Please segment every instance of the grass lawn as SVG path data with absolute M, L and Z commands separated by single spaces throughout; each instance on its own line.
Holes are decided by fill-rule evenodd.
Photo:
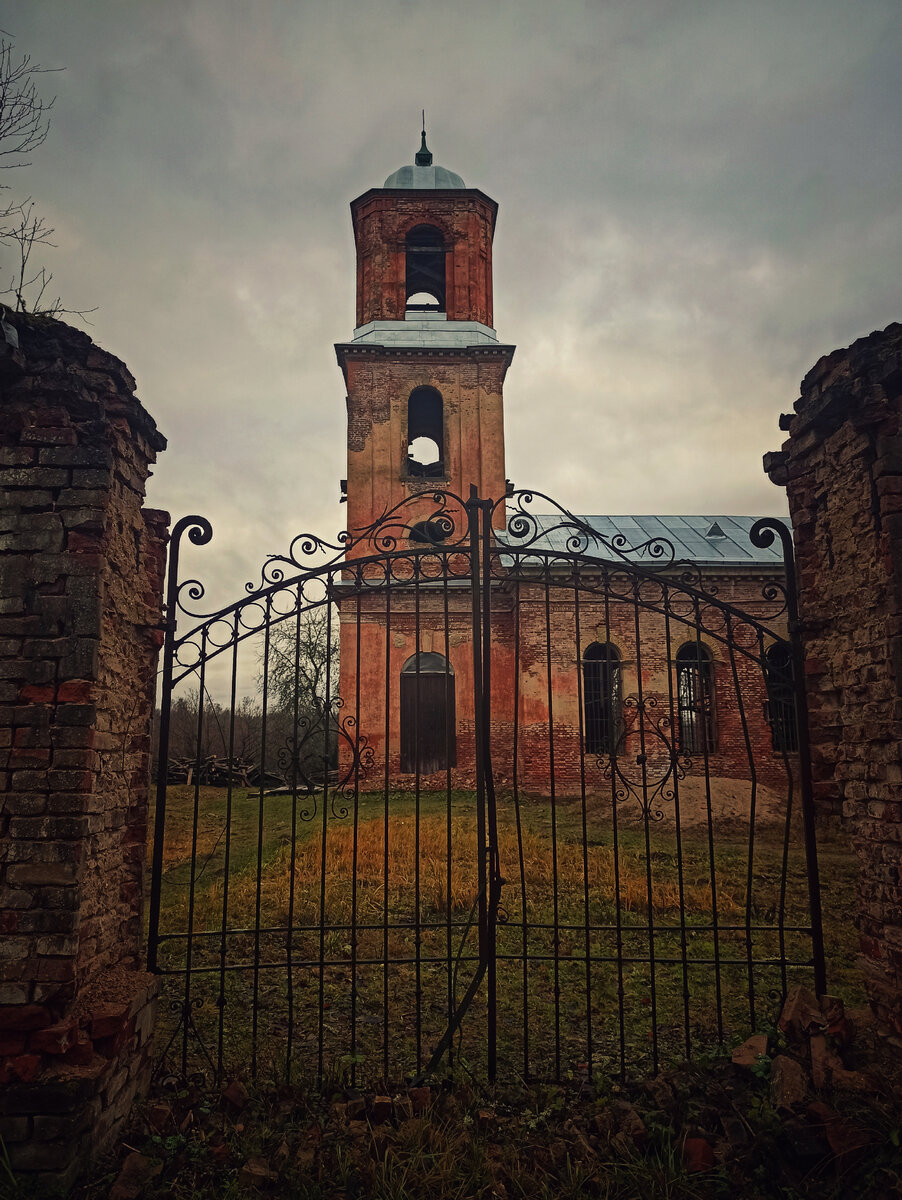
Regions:
M 178 1067 L 184 1043 L 190 1067 L 261 1073 L 274 1079 L 343 1078 L 357 1083 L 408 1078 L 422 1071 L 477 969 L 477 815 L 473 793 L 361 795 L 299 798 L 172 786 L 168 791 L 161 921 L 161 953 L 167 998 L 190 1001 L 193 1029 L 177 1031 L 178 1011 L 162 1005 L 160 1046 L 176 1033 L 167 1058 Z M 736 1043 L 756 1024 L 769 1024 L 789 980 L 812 981 L 806 962 L 810 957 L 806 874 L 799 829 L 756 828 L 750 863 L 749 829 L 737 821 L 716 829 L 711 839 L 704 824 L 679 831 L 666 822 L 614 822 L 605 803 L 523 798 L 497 797 L 499 865 L 504 884 L 496 936 L 498 1072 L 506 1080 L 648 1073 L 658 1066 Z M 835 834 L 820 838 L 829 987 L 853 1006 L 863 1000 L 849 913 L 858 864 Z M 449 1059 L 458 1072 L 486 1075 L 488 976 L 462 1022 Z M 192 974 L 188 990 L 184 973 L 190 947 Z

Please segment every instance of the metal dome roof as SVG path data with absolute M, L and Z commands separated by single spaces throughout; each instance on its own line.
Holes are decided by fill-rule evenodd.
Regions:
M 433 163 L 433 156 L 426 145 L 425 132 L 423 130 L 420 149 L 415 156 L 415 164 L 402 166 L 385 180 L 384 188 L 423 189 L 462 189 L 466 186 L 462 178 L 454 172 Z

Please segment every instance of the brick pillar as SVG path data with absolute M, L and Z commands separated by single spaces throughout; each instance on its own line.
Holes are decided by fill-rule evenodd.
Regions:
M 902 424 L 902 325 L 894 324 L 820 360 L 803 381 L 794 414 L 782 417 L 780 424 L 790 435 L 780 452 L 765 456 L 765 469 L 773 482 L 787 488 L 797 556 L 816 800 L 821 813 L 838 813 L 851 835 L 861 863 L 857 925 L 872 1005 L 888 1036 L 902 1048 Z
M 122 362 L 94 345 L 86 335 L 56 321 L 17 314 L 0 327 L 0 902 L 0 1127 L 14 1169 L 41 1174 L 41 1184 L 65 1190 L 89 1157 L 110 1143 L 137 1092 L 148 1083 L 155 980 L 142 969 L 142 892 L 147 820 L 150 744 L 168 514 L 141 508 L 149 466 L 166 443 L 134 394 L 135 382 Z

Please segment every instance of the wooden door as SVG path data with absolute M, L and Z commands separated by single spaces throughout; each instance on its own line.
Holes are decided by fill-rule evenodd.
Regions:
M 443 672 L 403 671 L 400 677 L 400 744 L 401 752 L 400 771 L 406 774 L 430 774 L 456 765 L 455 681 L 453 675 Z

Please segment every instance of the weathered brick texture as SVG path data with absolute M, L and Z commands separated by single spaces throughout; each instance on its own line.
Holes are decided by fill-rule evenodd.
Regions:
M 149 778 L 150 723 L 160 634 L 162 582 L 169 515 L 142 508 L 148 468 L 166 443 L 134 394 L 135 383 L 124 364 L 92 343 L 86 335 L 55 321 L 18 315 L 7 320 L 18 332 L 19 350 L 0 342 L 0 927 L 0 1082 L 5 1084 L 2 1131 L 14 1168 L 55 1172 L 59 1183 L 71 1177 L 90 1148 L 99 1148 L 112 1134 L 148 1070 L 154 984 L 142 969 L 142 886 Z M 115 1006 L 116 1032 L 96 1036 L 97 1011 Z
M 352 202 L 351 208 L 357 254 L 357 326 L 373 320 L 404 320 L 406 304 L 406 235 L 413 227 L 428 223 L 441 233 L 445 248 L 446 310 L 449 321 L 474 320 L 492 327 L 492 242 L 498 204 L 476 189 L 424 192 L 399 189 L 372 189 Z
M 816 798 L 821 811 L 839 813 L 853 837 L 861 863 L 858 924 L 872 1002 L 899 1046 L 902 1042 L 902 658 L 902 325 L 894 324 L 820 360 L 803 381 L 794 414 L 780 420 L 790 436 L 780 452 L 765 456 L 765 467 L 772 481 L 787 488 L 797 554 Z
M 348 436 L 348 529 L 364 530 L 405 500 L 422 493 L 422 500 L 405 508 L 403 521 L 409 524 L 436 516 L 435 493 L 446 491 L 465 498 L 474 483 L 481 496 L 499 499 L 506 491 L 502 404 L 502 386 L 515 349 L 510 346 L 489 345 L 460 349 L 406 349 L 340 344 L 336 348 L 347 386 Z M 434 387 L 442 397 L 445 449 L 445 475 L 438 480 L 406 477 L 403 466 L 408 452 L 407 407 L 411 391 L 421 386 Z M 456 523 L 463 529 L 464 516 L 453 499 L 448 502 Z M 495 516 L 497 528 L 504 524 L 504 508 L 499 504 Z M 364 540 L 350 555 L 370 552 Z
M 595 641 L 613 644 L 622 661 L 620 717 L 624 732 L 616 754 L 624 763 L 644 754 L 661 772 L 672 764 L 677 699 L 674 657 L 681 643 L 695 641 L 696 628 L 627 601 L 610 600 L 563 585 L 546 593 L 543 585 L 499 583 L 491 604 L 491 696 L 492 774 L 498 787 L 517 785 L 536 794 L 575 795 L 585 785 L 596 798 L 610 791 L 607 756 L 585 752 L 580 666 L 587 647 Z M 435 651 L 447 658 L 453 672 L 456 760 L 451 779 L 454 787 L 472 787 L 476 771 L 471 600 L 467 591 L 449 589 L 446 613 L 443 593 L 395 592 L 387 614 L 385 596 L 341 599 L 341 693 L 346 710 L 365 739 L 368 781 L 381 779 L 387 750 L 394 787 L 415 786 L 415 777 L 401 773 L 400 674 L 413 654 Z M 788 775 L 796 772 L 797 755 L 774 750 L 766 713 L 767 693 L 751 629 L 734 628 L 729 641 L 714 608 L 703 618 L 699 634 L 712 659 L 714 706 L 714 745 L 680 764 L 693 775 L 738 780 L 756 779 L 785 793 Z M 711 572 L 701 573 L 701 586 L 782 634 L 784 617 L 768 620 L 775 607 L 762 593 L 780 577 L 766 572 Z M 342 738 L 338 747 L 344 770 L 350 770 L 352 739 Z M 640 693 L 648 705 L 641 719 L 635 702 Z M 423 786 L 445 787 L 444 772 Z M 389 678 L 389 714 L 385 715 L 386 671 Z

